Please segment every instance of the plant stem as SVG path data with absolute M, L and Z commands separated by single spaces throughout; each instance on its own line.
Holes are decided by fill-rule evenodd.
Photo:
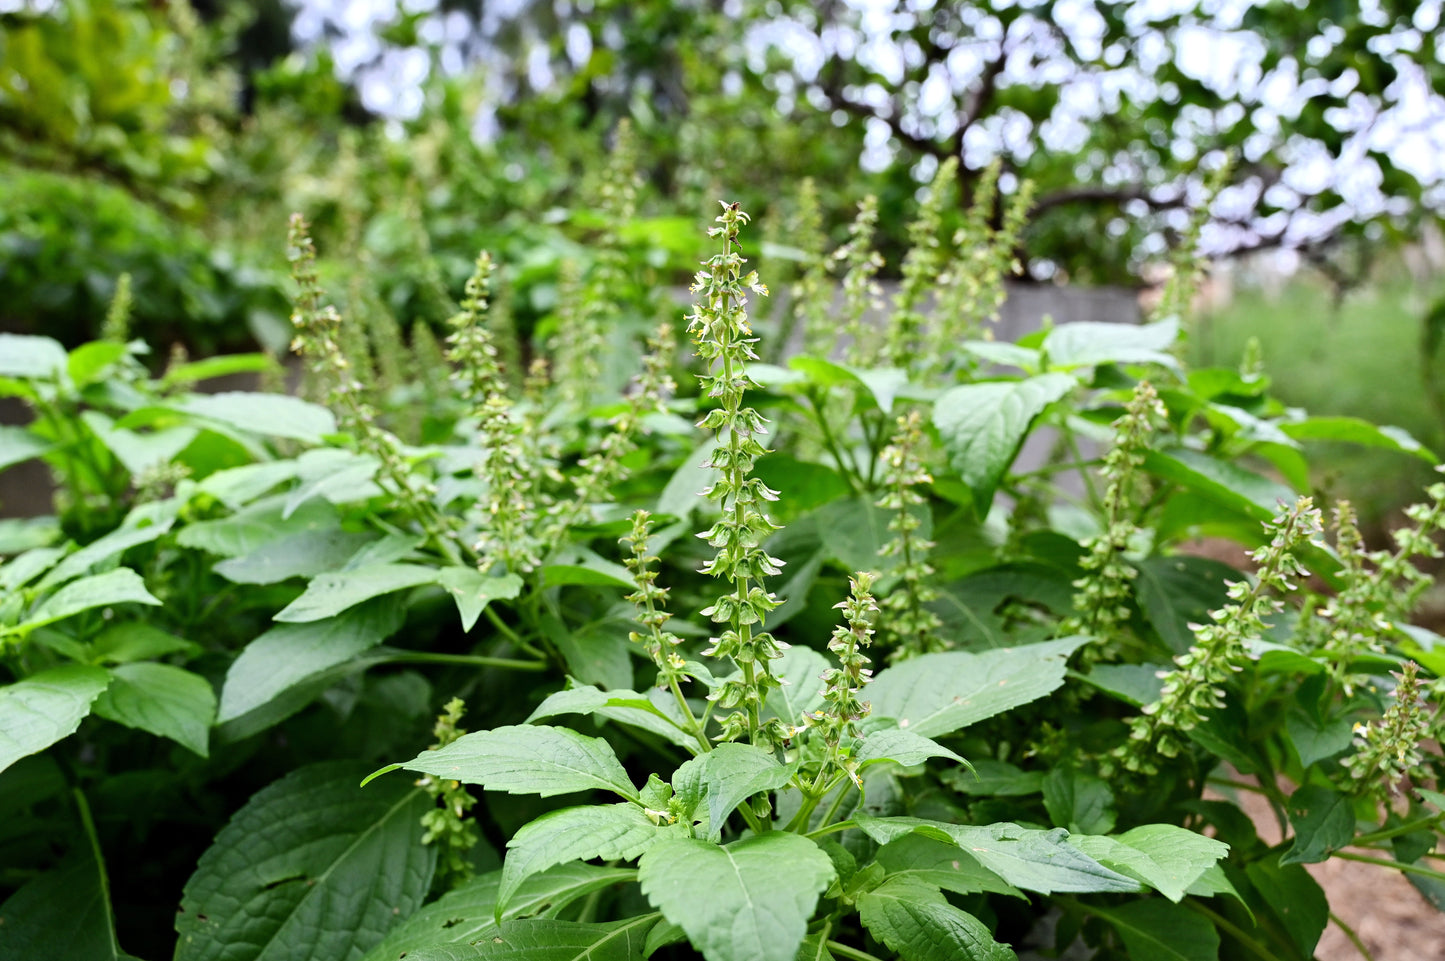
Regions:
M 833 940 L 828 940 L 826 943 L 829 950 L 835 954 L 856 961 L 882 961 L 878 957 L 861 950 L 853 948 Z
M 392 659 L 397 662 L 449 664 L 510 669 L 526 671 L 546 671 L 548 666 L 543 660 L 523 660 L 474 655 L 463 655 L 413 651 L 408 651 Z
M 1193 910 L 1203 915 L 1219 928 L 1229 933 L 1252 953 L 1265 961 L 1275 961 L 1275 957 L 1264 948 L 1256 943 L 1246 932 L 1196 899 L 1187 899 L 1183 903 Z
M 1329 917 L 1351 942 L 1365 961 L 1374 961 L 1373 956 L 1356 932 L 1334 912 L 1330 912 Z
M 1365 846 L 1413 832 L 1422 828 L 1432 827 L 1445 815 L 1437 814 L 1391 828 L 1373 832 L 1357 836 L 1351 843 L 1352 846 Z
M 835 437 L 827 421 L 826 415 L 815 392 L 809 392 L 808 398 L 815 415 L 815 420 L 820 429 L 825 447 L 837 465 L 852 494 L 858 495 L 860 490 L 855 478 L 855 472 L 844 459 Z
M 826 825 L 812 832 L 809 832 L 804 836 L 815 839 L 846 830 L 857 827 L 856 823 L 849 819 Z
M 121 952 L 116 939 L 109 884 L 102 851 L 90 809 L 84 795 L 79 788 L 73 788 L 71 792 L 79 813 L 95 863 L 101 897 L 101 906 L 105 916 L 106 929 L 112 952 L 119 957 Z
M 1424 868 L 1414 864 L 1356 854 L 1350 852 L 1338 851 L 1331 856 L 1338 858 L 1381 866 L 1395 869 L 1405 873 L 1414 874 L 1445 882 L 1445 872 Z

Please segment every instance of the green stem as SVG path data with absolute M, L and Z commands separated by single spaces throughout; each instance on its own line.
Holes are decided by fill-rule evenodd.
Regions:
M 1373 956 L 1356 932 L 1334 912 L 1329 912 L 1329 919 L 1334 922 L 1361 955 L 1364 961 L 1374 961 Z
M 121 952 L 116 937 L 109 885 L 104 859 L 97 833 L 88 803 L 79 788 L 73 788 L 71 793 L 76 804 L 95 864 L 101 895 L 101 906 L 105 916 L 105 924 L 112 954 L 119 956 Z
M 396 662 L 447 664 L 510 669 L 526 671 L 545 671 L 549 667 L 545 661 L 523 660 L 474 655 L 464 655 L 411 651 L 407 651 L 392 659 Z
M 1341 851 L 1337 851 L 1332 856 L 1337 858 L 1371 864 L 1395 869 L 1405 873 L 1414 874 L 1445 882 L 1445 872 L 1421 867 L 1417 865 L 1388 859 L 1373 857 Z
M 834 940 L 828 940 L 826 943 L 829 950 L 835 954 L 853 961 L 883 961 L 876 956 L 862 950 L 853 948 Z
M 849 819 L 826 825 L 814 831 L 808 833 L 804 836 L 815 839 L 857 827 L 856 823 Z
M 1445 814 L 1437 814 L 1388 829 L 1384 829 L 1357 836 L 1351 843 L 1352 846 L 1366 846 L 1374 843 L 1410 833 L 1423 828 L 1433 827 Z
M 825 448 L 833 459 L 853 495 L 858 495 L 860 491 L 855 475 L 855 471 L 845 460 L 815 392 L 809 392 L 808 399 L 815 415 L 814 419 L 820 429 Z
M 1188 899 L 1183 903 L 1193 910 L 1209 919 L 1215 926 L 1227 932 L 1243 945 L 1253 954 L 1265 961 L 1276 961 L 1275 956 L 1254 941 L 1245 931 L 1234 924 L 1196 899 Z

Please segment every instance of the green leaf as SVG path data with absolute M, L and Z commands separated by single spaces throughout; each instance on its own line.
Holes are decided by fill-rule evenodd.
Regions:
M 495 917 L 501 874 L 499 869 L 471 880 L 417 911 L 390 931 L 385 938 L 366 953 L 359 961 L 394 961 L 420 945 L 467 944 L 493 934 L 498 926 Z M 551 915 L 588 894 L 636 878 L 635 869 L 604 868 L 580 863 L 558 865 L 525 880 L 502 914 L 504 921 L 543 913 Z
M 683 927 L 694 947 L 709 961 L 794 961 L 817 901 L 836 874 L 831 859 L 811 841 L 795 834 L 771 832 L 721 846 L 697 839 L 667 839 L 652 846 L 641 858 L 639 880 L 643 892 L 668 920 Z
M 711 461 L 712 454 L 719 447 L 716 438 L 709 438 L 685 456 L 681 464 L 668 481 L 659 497 L 656 509 L 657 514 L 674 516 L 682 520 L 690 517 L 693 511 L 703 503 L 701 492 L 714 484 L 719 474 L 716 469 L 702 466 Z
M 1136 706 L 1142 706 L 1159 700 L 1163 682 L 1160 675 L 1172 669 L 1168 664 L 1147 664 L 1116 664 L 1095 666 L 1088 674 L 1081 677 L 1083 681 L 1119 699 Z
M 1218 933 L 1208 919 L 1183 906 L 1156 899 L 1129 902 L 1108 908 L 1090 904 L 1088 910 L 1108 922 L 1119 932 L 1132 961 L 1218 961 L 1220 941 Z
M 634 621 L 607 617 L 570 631 L 560 618 L 549 613 L 543 617 L 543 626 L 561 653 L 570 674 L 583 681 L 613 690 L 630 690 L 634 680 L 631 652 L 634 646 L 629 639 L 631 632 L 636 626 Z
M 62 620 L 84 611 L 124 603 L 138 603 L 153 606 L 161 606 L 162 602 L 148 591 L 141 576 L 129 568 L 118 568 L 107 573 L 84 577 L 67 584 L 42 602 L 28 615 L 19 627 L 27 630 Z
M 403 768 L 482 786 L 486 789 L 516 794 L 534 794 L 545 797 L 594 789 L 610 790 L 632 801 L 639 795 L 610 745 L 605 740 L 585 736 L 569 729 L 547 726 L 515 725 L 469 734 L 441 748 L 424 752 Z
M 805 936 L 794 961 L 835 961 L 834 955 L 828 950 L 826 938 L 821 934 Z
M 42 750 L 73 733 L 90 711 L 92 703 L 108 685 L 110 678 L 106 671 L 97 667 L 81 665 L 65 665 L 37 673 L 25 679 L 0 688 L 0 772 L 21 758 Z
M 144 662 L 121 665 L 111 669 L 111 684 L 96 700 L 93 710 L 97 715 L 129 727 L 172 739 L 204 758 L 208 755 L 209 730 L 217 711 L 217 699 L 210 683 L 200 676 L 172 665 Z
M 76 388 L 83 388 L 102 379 L 113 365 L 127 355 L 128 348 L 126 344 L 110 341 L 92 341 L 79 346 L 69 353 L 66 365 L 67 374 Z
M 901 563 L 901 558 L 880 556 L 879 551 L 895 537 L 888 529 L 895 513 L 877 506 L 873 497 L 859 496 L 835 500 L 810 515 L 817 527 L 823 548 L 829 557 L 848 571 L 872 570 L 885 573 Z M 926 509 L 915 512 L 920 524 L 917 533 L 918 538 L 929 539 L 932 531 L 932 516 Z
M 494 600 L 509 600 L 518 596 L 523 586 L 521 578 L 514 574 L 498 576 L 489 576 L 472 567 L 449 567 L 442 570 L 435 580 L 453 597 L 458 609 L 464 631 L 469 632 L 490 602 Z
M 1044 805 L 1055 825 L 1076 833 L 1089 834 L 1108 834 L 1116 822 L 1114 795 L 1108 784 L 1099 778 L 1069 766 L 1061 765 L 1053 769 L 1043 780 L 1042 787 Z
M 221 693 L 217 723 L 224 726 L 222 734 L 228 741 L 250 735 L 300 710 L 337 677 L 336 670 L 383 641 L 400 627 L 403 615 L 396 605 L 378 600 L 326 621 L 273 627 L 250 642 L 228 669 Z
M 879 848 L 875 860 L 892 877 L 915 878 L 931 886 L 961 894 L 995 893 L 1024 898 L 1022 892 L 979 863 L 973 856 L 962 850 L 954 843 L 915 833 L 902 835 Z
M 299 769 L 255 794 L 220 832 L 185 887 L 176 921 L 176 961 L 307 961 L 358 956 L 376 944 L 393 924 L 419 907 L 431 884 L 437 848 L 422 844 L 421 816 L 436 803 L 422 790 L 400 781 L 359 789 L 359 769 L 348 763 L 324 763 Z
M 944 778 L 950 787 L 963 794 L 992 797 L 1010 797 L 1025 796 L 1041 793 L 1044 773 L 1036 771 L 1026 772 L 1013 765 L 989 759 L 981 759 L 972 763 L 972 772 L 961 767 L 944 773 Z
M 645 915 L 621 921 L 602 924 L 544 919 L 529 919 L 506 922 L 490 936 L 468 945 L 424 947 L 406 954 L 407 961 L 541 961 L 641 961 L 648 932 L 657 921 L 656 915 Z
M 1075 574 L 1048 565 L 1024 562 L 999 565 L 980 570 L 941 588 L 939 600 L 932 605 L 943 621 L 946 635 L 955 639 L 958 648 L 976 652 L 988 648 L 1018 647 L 1048 637 L 1041 629 L 1038 637 L 1021 636 L 1021 627 L 1001 611 L 1007 604 L 1020 603 L 1050 611 L 1062 617 L 1072 613 Z
M 508 843 L 497 900 L 498 910 L 504 909 L 527 878 L 556 865 L 599 858 L 606 861 L 630 861 L 640 856 L 654 843 L 669 833 L 677 833 L 671 825 L 656 823 L 634 803 L 607 804 L 567 808 L 548 813 L 521 828 Z
M 173 523 L 172 517 L 151 521 L 143 516 L 137 517 L 134 511 L 120 527 L 69 555 L 47 573 L 37 585 L 39 589 L 46 590 L 86 573 L 99 564 L 121 555 L 131 548 L 157 540 L 169 531 Z
M 1342 416 L 1313 416 L 1300 421 L 1283 423 L 1278 426 L 1287 435 L 1298 440 L 1315 440 L 1348 443 L 1397 451 L 1414 455 L 1432 464 L 1438 462 L 1437 457 L 1406 431 L 1397 427 L 1375 425 L 1358 418 Z
M 1103 322 L 1081 322 L 1060 324 L 1051 329 L 1045 337 L 1042 348 L 1052 368 L 1063 370 L 1109 363 L 1120 364 L 1157 364 L 1175 370 L 1179 369 L 1178 360 L 1168 352 L 1178 339 L 1179 325 L 1176 319 L 1170 318 L 1155 323 L 1139 325 Z
M 178 426 L 142 433 L 115 426 L 110 418 L 96 411 L 84 411 L 80 417 L 100 441 L 124 466 L 133 476 L 159 463 L 167 463 L 175 459 L 201 433 L 196 427 Z
M 213 570 L 234 583 L 265 585 L 279 583 L 294 577 L 313 577 L 340 567 L 360 548 L 375 539 L 371 533 L 344 531 L 338 528 L 304 530 L 266 542 L 247 553 L 229 558 L 214 565 Z
M 1014 648 L 1002 648 L 981 653 L 951 652 L 928 654 L 910 659 L 880 672 L 868 689 L 873 716 L 895 719 L 899 728 L 926 737 L 933 737 L 960 729 L 1051 693 L 1064 683 L 1066 657 L 1087 640 L 1082 636 Z
M 287 496 L 280 495 L 251 503 L 233 515 L 190 524 L 181 529 L 175 541 L 181 546 L 229 558 L 242 557 L 301 532 L 336 531 L 340 522 L 338 513 L 330 504 L 320 501 L 310 503 L 305 510 L 287 516 L 283 513 Z
M 769 691 L 762 715 L 764 719 L 777 717 L 791 726 L 800 725 L 805 714 L 818 709 L 823 702 L 823 684 L 820 677 L 829 666 L 828 659 L 818 651 L 800 644 L 794 644 L 784 651 L 782 657 L 771 663 L 772 673 L 783 682 L 781 687 Z
M 1304 957 L 1313 957 L 1315 949 L 1328 921 L 1329 907 L 1325 894 L 1319 885 L 1300 864 L 1282 865 L 1270 858 L 1246 865 L 1246 875 L 1261 897 L 1269 906 Z
M 199 491 L 214 497 L 233 510 L 237 510 L 270 491 L 279 484 L 295 478 L 302 467 L 300 458 L 246 465 L 219 471 L 198 482 Z
M 106 629 L 91 643 L 92 658 L 97 662 L 117 664 L 154 659 L 173 653 L 184 652 L 191 655 L 200 654 L 200 648 L 192 642 L 168 633 L 147 623 L 134 621 L 118 624 Z
M 1014 886 L 1047 894 L 1058 892 L 1134 892 L 1141 889 L 1137 881 L 1107 868 L 1068 843 L 1069 833 L 1063 829 L 1045 830 L 1025 828 L 1007 821 L 983 826 L 959 825 L 908 817 L 877 818 L 863 814 L 855 814 L 853 820 L 875 841 L 882 845 L 914 832 L 956 844 L 986 868 Z
M 33 379 L 55 379 L 67 366 L 67 353 L 58 341 L 48 337 L 0 333 L 0 376 Z
M 673 787 L 682 796 L 688 783 L 697 784 L 706 795 L 712 838 L 720 837 L 726 818 L 746 799 L 764 791 L 774 790 L 787 784 L 791 776 L 791 768 L 778 762 L 772 753 L 751 744 L 728 742 L 718 745 L 711 751 L 685 762 L 674 774 Z
M 194 416 L 218 422 L 249 433 L 292 439 L 311 444 L 320 444 L 326 435 L 337 433 L 338 427 L 334 416 L 327 408 L 284 394 L 233 391 L 213 394 L 188 395 L 173 403 L 176 408 Z
M 1157 477 L 1180 485 L 1234 511 L 1261 521 L 1268 521 L 1279 511 L 1281 503 L 1293 503 L 1297 495 L 1288 488 L 1230 462 L 1222 461 L 1196 451 L 1177 447 L 1164 450 L 1151 450 L 1146 453 L 1143 468 Z
M 275 616 L 274 621 L 285 623 L 309 623 L 333 617 L 373 598 L 437 581 L 438 571 L 433 567 L 408 564 L 376 564 L 356 569 L 320 574 L 311 581 L 302 595 Z
M 911 731 L 887 728 L 870 733 L 856 743 L 855 756 L 862 768 L 885 762 L 891 761 L 905 767 L 921 764 L 931 758 L 942 757 L 962 763 L 963 759 L 951 750 Z
M 162 379 L 163 385 L 188 384 L 215 378 L 244 373 L 260 373 L 272 371 L 277 368 L 276 360 L 264 353 L 247 353 L 215 356 L 168 367 Z
M 53 444 L 31 433 L 26 427 L 0 426 L 0 470 L 43 455 L 52 449 Z
M 1136 595 L 1141 609 L 1170 650 L 1177 655 L 1187 651 L 1194 641 L 1190 623 L 1207 623 L 1209 612 L 1220 609 L 1228 602 L 1226 581 L 1239 581 L 1244 576 L 1228 565 L 1205 558 L 1182 555 L 1162 556 L 1154 555 L 1137 564 Z
M 1179 902 L 1190 887 L 1228 852 L 1227 844 L 1175 825 L 1151 824 L 1137 827 L 1116 837 L 1073 835 L 1068 842 L 1108 867 L 1148 884 L 1173 901 Z
M 1040 413 L 1052 403 L 1067 395 L 1078 382 L 1067 374 L 1051 373 L 1022 380 L 966 384 L 949 389 L 936 400 L 933 418 L 953 468 L 972 492 L 976 514 L 981 518 L 988 513 L 994 492 Z
M 27 584 L 33 579 L 56 564 L 68 552 L 66 547 L 37 547 L 25 551 L 4 564 L 0 566 L 0 591 L 7 592 L 15 591 Z
M 660 692 L 657 700 L 630 690 L 603 691 L 590 685 L 583 685 L 554 693 L 546 698 L 526 719 L 526 723 L 570 713 L 598 716 L 645 730 L 681 747 L 694 749 L 698 742 L 670 719 L 676 711 L 668 697 Z
M 302 506 L 319 497 L 331 503 L 352 503 L 368 499 L 382 492 L 373 479 L 380 468 L 380 461 L 373 457 L 334 448 L 325 448 L 304 453 L 298 460 L 298 485 L 287 493 L 282 511 L 282 518 L 288 518 Z
M 60 866 L 29 881 L 0 905 L 0 956 L 9 959 L 64 959 L 68 961 L 125 961 L 129 956 L 120 950 L 116 938 L 103 870 L 92 855 L 90 845 L 82 839 L 75 854 Z
M 1287 806 L 1287 811 L 1295 836 L 1293 844 L 1280 858 L 1280 865 L 1303 863 L 1318 863 L 1327 859 L 1336 851 L 1350 844 L 1355 834 L 1355 818 L 1352 804 L 1344 795 L 1320 785 L 1305 785 L 1294 792 Z
M 993 940 L 991 933 L 982 922 L 948 903 L 938 889 L 914 878 L 891 878 L 858 900 L 861 922 L 873 935 L 906 961 L 1017 961 L 1012 949 Z

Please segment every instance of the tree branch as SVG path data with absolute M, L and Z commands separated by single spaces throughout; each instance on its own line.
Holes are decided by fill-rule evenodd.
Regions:
M 1155 195 L 1152 188 L 1142 185 L 1115 187 L 1080 185 L 1059 190 L 1039 198 L 1033 208 L 1035 214 L 1056 207 L 1079 203 L 1122 205 L 1134 201 L 1142 201 L 1155 211 L 1187 207 L 1187 197 L 1182 191 L 1171 197 L 1160 197 Z

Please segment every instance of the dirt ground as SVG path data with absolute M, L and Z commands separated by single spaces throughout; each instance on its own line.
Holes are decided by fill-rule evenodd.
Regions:
M 1445 961 L 1445 913 L 1432 907 L 1398 871 L 1362 863 L 1334 859 L 1305 867 L 1325 890 L 1332 912 L 1351 927 L 1368 949 L 1374 961 Z M 1333 921 L 1326 928 L 1317 948 L 1316 961 L 1360 961 L 1364 957 Z M 1245 794 L 1239 801 L 1253 819 L 1261 837 L 1273 845 L 1281 839 L 1279 829 L 1266 801 L 1257 794 Z

